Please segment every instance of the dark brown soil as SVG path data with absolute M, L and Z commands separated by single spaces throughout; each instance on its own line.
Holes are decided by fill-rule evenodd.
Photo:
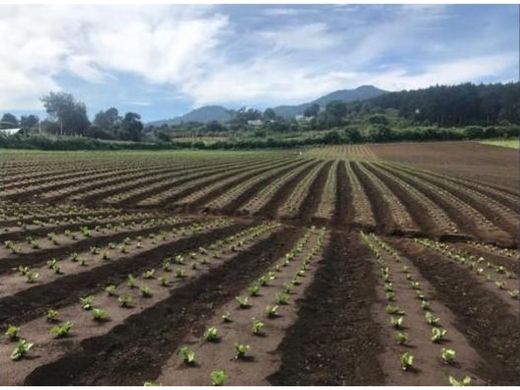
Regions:
M 317 161 L 311 164 L 306 167 L 299 173 L 282 185 L 279 189 L 273 196 L 255 215 L 271 218 L 275 218 L 277 216 L 277 212 L 279 208 L 287 199 L 293 191 L 294 189 L 307 174 L 315 167 L 321 162 Z
M 336 191 L 336 205 L 335 209 L 336 211 L 332 221 L 335 226 L 340 227 L 348 227 L 352 220 L 354 213 L 352 207 L 352 200 L 350 183 L 348 178 L 346 169 L 344 163 L 340 162 L 337 167 L 336 174 L 336 180 L 337 184 Z
M 117 284 L 123 282 L 129 274 L 137 275 L 152 267 L 156 267 L 165 258 L 174 254 L 192 250 L 233 234 L 246 227 L 240 224 L 235 225 L 196 235 L 171 243 L 159 245 L 148 251 L 105 264 L 77 274 L 66 275 L 50 283 L 35 286 L 10 296 L 0 298 L 0 323 L 23 323 L 44 314 L 50 306 L 56 309 L 79 301 L 80 297 L 100 291 L 108 284 Z
M 270 238 L 259 243 L 185 286 L 173 291 L 169 298 L 150 308 L 128 318 L 125 323 L 115 328 L 106 335 L 82 342 L 81 347 L 55 362 L 38 368 L 27 377 L 25 385 L 141 385 L 146 381 L 159 375 L 161 367 L 175 350 L 188 332 L 203 326 L 205 319 L 211 316 L 219 306 L 229 301 L 264 271 L 280 256 L 291 248 L 300 234 L 300 229 L 287 228 L 273 234 Z
M 320 386 L 325 385 L 341 386 L 350 385 L 384 385 L 384 375 L 378 363 L 377 357 L 382 348 L 378 339 L 378 328 L 371 317 L 370 308 L 376 298 L 374 288 L 375 280 L 372 271 L 372 263 L 366 260 L 368 253 L 359 243 L 359 238 L 353 234 L 349 236 L 341 232 L 337 232 L 332 235 L 324 260 L 316 272 L 314 281 L 307 290 L 304 299 L 299 303 L 298 320 L 288 331 L 286 336 L 279 348 L 282 364 L 280 370 L 268 379 L 274 385 Z
M 298 213 L 298 218 L 303 222 L 308 223 L 312 221 L 312 217 L 316 211 L 319 206 L 324 189 L 327 179 L 328 173 L 334 161 L 330 161 L 323 166 L 318 173 L 316 177 L 311 185 L 307 194 L 301 205 L 300 209 Z
M 422 248 L 410 241 L 394 239 L 393 244 L 410 258 L 416 266 L 423 277 L 429 281 L 436 289 L 437 296 L 433 297 L 452 310 L 457 320 L 453 325 L 462 333 L 466 335 L 471 345 L 479 354 L 483 361 L 479 371 L 480 376 L 495 385 L 520 385 L 520 372 L 518 358 L 520 350 L 519 329 L 518 318 L 514 317 L 502 303 L 501 299 L 492 292 L 481 287 L 479 281 L 470 273 L 431 251 Z
M 396 229 L 396 224 L 392 216 L 392 213 L 383 197 L 383 194 L 379 191 L 370 178 L 365 175 L 358 167 L 359 162 L 350 162 L 352 169 L 357 176 L 366 193 L 372 208 L 376 222 L 376 230 L 379 232 L 389 233 Z

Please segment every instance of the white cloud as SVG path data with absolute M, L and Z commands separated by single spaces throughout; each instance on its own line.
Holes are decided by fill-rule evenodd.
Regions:
M 266 40 L 268 44 L 272 44 L 281 49 L 312 50 L 316 51 L 329 49 L 337 45 L 341 42 L 338 35 L 331 32 L 325 23 L 311 23 L 301 25 L 266 31 L 261 31 L 257 34 L 260 38 Z

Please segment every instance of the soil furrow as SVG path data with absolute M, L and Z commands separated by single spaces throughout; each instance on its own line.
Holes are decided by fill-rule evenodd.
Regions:
M 300 234 L 300 229 L 287 228 L 276 233 L 226 262 L 211 272 L 203 275 L 185 286 L 173 291 L 170 297 L 154 306 L 128 318 L 124 323 L 103 336 L 85 340 L 78 349 L 55 362 L 38 368 L 26 378 L 25 385 L 142 385 L 146 380 L 159 376 L 161 367 L 189 331 L 203 326 L 206 318 L 212 315 L 219 306 L 224 304 L 237 294 L 281 255 L 290 249 Z
M 298 214 L 298 219 L 306 223 L 311 222 L 315 213 L 318 208 L 321 201 L 328 175 L 330 169 L 334 162 L 335 161 L 330 161 L 323 166 L 318 173 L 316 177 L 310 186 L 307 194 L 300 207 Z
M 45 313 L 49 306 L 59 308 L 78 301 L 80 297 L 100 290 L 110 283 L 117 284 L 125 280 L 129 274 L 138 274 L 172 254 L 185 252 L 206 245 L 242 230 L 246 225 L 236 224 L 232 226 L 218 229 L 205 233 L 199 234 L 171 243 L 164 244 L 137 255 L 120 259 L 78 274 L 65 275 L 53 282 L 33 287 L 11 296 L 0 299 L 0 322 L 20 323 L 29 321 Z

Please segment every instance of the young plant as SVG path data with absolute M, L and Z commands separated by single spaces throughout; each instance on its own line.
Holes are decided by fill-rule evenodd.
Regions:
M 141 296 L 145 297 L 145 298 L 153 296 L 152 295 L 152 294 L 149 288 L 150 287 L 145 286 L 141 286 L 143 287 L 140 287 L 140 292 Z
M 396 340 L 399 345 L 403 345 L 407 343 L 408 339 L 408 337 L 406 333 L 402 332 L 397 332 L 395 336 Z
M 117 287 L 116 286 L 111 284 L 112 285 L 108 285 L 105 289 L 105 293 L 106 292 L 108 296 L 116 296 L 118 295 L 116 291 L 117 289 Z
M 12 341 L 14 341 L 18 339 L 18 336 L 19 328 L 13 325 L 8 325 L 5 335 Z
M 168 287 L 169 283 L 169 280 L 167 276 L 165 275 L 163 275 L 158 278 L 161 286 Z
M 231 322 L 232 322 L 231 315 L 229 311 L 226 311 L 222 316 L 223 321 L 228 323 Z
M 239 359 L 243 359 L 248 351 L 250 350 L 250 346 L 248 345 L 237 343 L 235 343 L 235 359 L 237 360 Z
M 108 318 L 106 317 L 108 316 L 105 310 L 98 308 L 94 308 L 92 311 L 93 320 L 98 321 L 102 321 Z
M 400 315 L 404 315 L 404 312 L 396 305 L 390 304 L 386 306 L 385 311 L 389 314 Z
M 390 322 L 393 327 L 397 329 L 398 329 L 402 328 L 403 318 L 405 317 L 399 316 L 391 316 L 390 318 Z
M 252 328 L 253 334 L 257 335 L 261 335 L 262 333 L 262 328 L 264 327 L 264 323 L 254 318 L 252 318 Z
M 438 324 L 440 320 L 439 318 L 434 316 L 430 311 L 427 311 L 425 314 L 425 318 L 428 324 L 430 325 L 434 325 Z
M 144 279 L 151 279 L 155 278 L 155 269 L 151 269 L 149 270 L 144 272 L 142 276 L 143 276 Z
M 29 351 L 33 346 L 35 344 L 26 341 L 25 339 L 22 339 L 18 341 L 14 350 L 10 355 L 10 359 L 14 361 L 17 361 L 23 358 Z
M 25 274 L 27 284 L 28 283 L 33 283 L 38 279 L 40 275 L 36 272 L 31 270 L 28 270 Z
M 118 297 L 118 301 L 121 307 L 128 308 L 129 308 L 132 306 L 133 298 L 129 295 L 122 295 Z
M 429 311 L 431 309 L 429 301 L 425 300 L 422 300 L 421 304 L 421 308 L 426 311 Z
M 90 310 L 93 308 L 93 304 L 94 298 L 93 296 L 86 296 L 88 297 L 84 297 L 80 298 L 80 302 L 81 306 L 84 310 Z
M 55 310 L 51 309 L 48 309 L 47 316 L 46 315 L 47 321 L 52 322 L 57 321 L 59 314 L 59 312 Z
M 508 291 L 509 295 L 514 299 L 518 300 L 520 296 L 520 291 L 517 289 L 515 290 Z
M 267 317 L 270 318 L 274 318 L 278 316 L 279 316 L 278 310 L 279 306 L 277 305 L 267 305 L 265 311 Z
M 447 330 L 442 328 L 434 327 L 432 329 L 432 336 L 431 338 L 432 342 L 437 343 L 441 342 L 444 338 L 447 333 Z
M 186 277 L 185 270 L 183 268 L 179 267 L 177 269 L 176 267 L 175 274 L 177 278 L 182 278 Z
M 248 292 L 251 297 L 254 297 L 259 295 L 260 287 L 259 285 L 254 285 L 248 288 Z
M 470 386 L 471 384 L 471 379 L 469 376 L 465 376 L 463 379 L 459 380 L 452 376 L 449 376 L 449 382 L 451 386 Z
M 137 281 L 135 277 L 131 274 L 129 274 L 127 280 L 127 285 L 131 288 L 137 288 Z
M 210 373 L 211 383 L 212 386 L 223 386 L 227 378 L 225 371 L 221 370 L 215 370 Z
M 455 360 L 456 355 L 456 351 L 452 349 L 442 348 L 441 351 L 441 357 L 444 362 L 448 364 L 452 364 Z
M 189 347 L 185 346 L 182 346 L 179 351 L 179 355 L 185 364 L 189 365 L 193 365 L 195 362 L 195 354 Z
M 58 338 L 64 337 L 68 336 L 73 326 L 73 324 L 70 320 L 66 322 L 53 327 L 50 329 L 50 333 L 54 335 Z
M 288 294 L 284 293 L 278 293 L 276 297 L 276 302 L 280 305 L 287 305 L 288 303 L 290 298 Z
M 216 327 L 210 327 L 205 331 L 204 335 L 205 339 L 210 342 L 214 342 L 218 341 L 219 337 L 218 335 L 218 331 Z
M 413 368 L 414 358 L 415 357 L 411 354 L 407 352 L 405 352 L 400 358 L 401 369 L 404 371 L 406 371 L 412 368 Z
M 247 297 L 238 296 L 235 298 L 239 304 L 239 307 L 243 309 L 244 309 L 250 306 L 248 302 L 249 300 L 249 298 Z

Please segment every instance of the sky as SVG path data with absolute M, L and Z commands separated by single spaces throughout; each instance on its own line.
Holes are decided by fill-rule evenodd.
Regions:
M 145 121 L 175 117 L 203 105 L 216 104 L 231 108 L 253 106 L 262 109 L 282 104 L 297 104 L 310 101 L 332 91 L 370 84 L 389 91 L 421 88 L 437 84 L 479 83 L 517 81 L 519 69 L 519 8 L 514 5 L 264 5 L 37 5 L 0 5 L 0 30 L 2 53 L 0 57 L 0 112 L 43 114 L 40 98 L 51 91 L 69 92 L 86 104 L 91 118 L 100 110 L 115 106 L 122 112 L 139 112 Z

